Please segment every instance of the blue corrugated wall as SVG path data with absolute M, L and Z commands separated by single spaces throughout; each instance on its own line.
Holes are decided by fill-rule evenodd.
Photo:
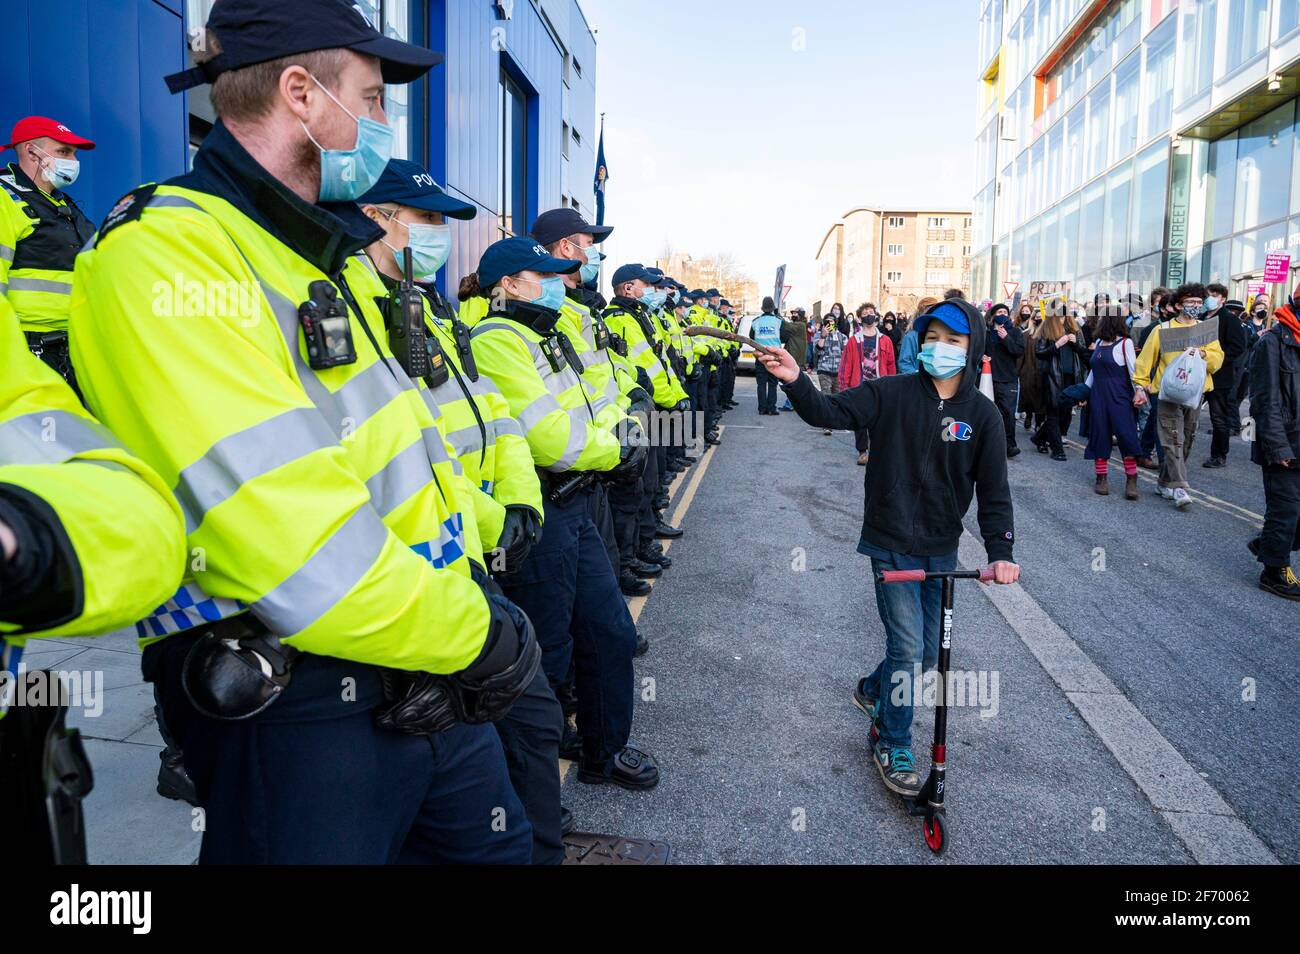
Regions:
M 95 151 L 83 154 L 80 178 L 69 191 L 93 221 L 98 221 L 119 196 L 142 182 L 166 178 L 184 171 L 187 159 L 187 123 L 183 98 L 170 96 L 161 77 L 185 66 L 180 0 L 4 0 L 4 26 L 0 30 L 0 142 L 6 142 L 14 121 L 29 114 L 48 115 L 97 143 Z M 2 152 L 0 164 L 16 159 L 12 151 Z
M 0 31 L 0 130 L 6 139 L 14 120 L 33 113 L 51 116 L 98 143 L 95 151 L 84 154 L 80 179 L 69 191 L 96 223 L 119 196 L 144 181 L 161 181 L 187 169 L 188 121 L 184 96 L 170 96 L 161 77 L 186 66 L 182 0 L 3 0 L 5 26 Z M 427 116 L 413 117 L 412 129 L 428 141 L 412 143 L 411 156 L 427 156 L 431 172 L 453 192 L 480 207 L 477 219 L 456 224 L 453 256 L 444 273 L 444 287 L 454 292 L 462 275 L 473 270 L 483 249 L 498 238 L 498 77 L 504 67 L 534 98 L 530 112 L 530 149 L 533 165 L 529 188 L 528 225 L 536 213 L 561 204 L 563 56 L 530 0 L 515 0 L 511 20 L 498 19 L 495 0 L 412 0 L 411 25 L 427 24 L 426 45 L 444 52 L 446 59 L 412 95 L 412 103 L 427 109 Z M 582 64 L 583 77 L 573 76 L 569 116 L 583 141 L 570 144 L 570 189 L 590 215 L 590 188 L 597 128 L 594 119 L 595 43 L 574 0 L 544 0 L 555 31 Z M 14 159 L 13 152 L 4 152 L 0 163 Z

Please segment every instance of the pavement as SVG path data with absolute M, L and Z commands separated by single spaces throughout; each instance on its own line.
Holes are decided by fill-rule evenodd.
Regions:
M 823 434 L 788 414 L 758 417 L 751 377 L 737 383 L 738 408 L 725 415 L 723 440 L 675 484 L 671 519 L 687 532 L 668 549 L 675 563 L 648 597 L 629 603 L 652 649 L 636 663 L 638 695 L 633 740 L 657 756 L 663 781 L 647 794 L 581 784 L 565 762 L 564 798 L 582 829 L 667 841 L 675 863 L 1297 863 L 1297 768 L 1288 746 L 1296 725 L 1300 608 L 1256 589 L 1257 567 L 1244 547 L 1264 512 L 1259 472 L 1237 440 L 1224 470 L 1201 470 L 1207 434 L 1193 451 L 1191 474 L 1198 502 L 1184 513 L 1145 490 L 1139 502 L 1092 494 L 1092 467 L 1073 446 L 1064 464 L 1036 454 L 1023 435 L 1021 456 L 1010 462 L 1023 583 L 1013 587 L 958 586 L 952 664 L 985 689 L 949 714 L 946 853 L 936 859 L 922 844 L 920 826 L 883 787 L 869 758 L 866 720 L 850 702 L 852 687 L 884 653 L 867 558 L 855 554 L 861 520 L 863 476 L 850 433 Z M 27 664 L 103 673 L 102 712 L 72 711 L 94 765 L 96 786 L 86 804 L 91 862 L 189 864 L 197 858 L 202 815 L 153 791 L 161 745 L 132 632 L 89 640 L 41 640 L 28 644 Z M 914 724 L 914 748 L 925 771 L 933 710 L 920 706 Z M 983 560 L 973 508 L 960 556 L 968 566 Z

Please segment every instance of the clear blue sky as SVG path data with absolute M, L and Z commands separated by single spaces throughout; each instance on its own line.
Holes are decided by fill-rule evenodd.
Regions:
M 816 250 L 824 233 L 846 210 L 861 204 L 970 206 L 972 192 L 976 97 L 978 7 L 972 0 L 579 0 L 598 33 L 597 109 L 606 113 L 606 150 L 610 173 L 606 222 L 617 227 L 606 247 L 615 262 L 654 260 L 668 239 L 675 249 L 701 256 L 730 251 L 766 290 L 779 263 L 787 263 L 792 304 L 811 304 Z

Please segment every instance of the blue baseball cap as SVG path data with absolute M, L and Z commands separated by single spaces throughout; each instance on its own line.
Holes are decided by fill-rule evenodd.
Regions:
M 544 245 L 550 245 L 560 240 L 579 234 L 591 234 L 594 245 L 603 242 L 613 232 L 613 227 L 593 225 L 587 222 L 574 208 L 559 208 L 540 213 L 529 233 Z
M 967 311 L 959 305 L 951 301 L 944 301 L 935 305 L 916 319 L 915 326 L 919 340 L 923 339 L 926 327 L 931 319 L 937 319 L 957 333 L 964 334 L 970 334 L 971 330 L 969 318 Z
M 615 288 L 622 283 L 639 279 L 649 284 L 655 284 L 662 275 L 656 276 L 641 263 L 631 263 L 620 266 L 614 273 L 612 279 L 612 284 Z
M 720 291 L 715 288 L 711 288 L 705 293 L 707 297 L 720 297 L 721 295 Z
M 408 84 L 442 61 L 442 56 L 425 48 L 391 38 L 378 31 L 359 6 L 346 0 L 216 0 L 205 24 L 220 44 L 221 52 L 206 62 L 164 78 L 172 94 L 213 82 L 222 73 L 293 55 L 321 50 L 342 48 L 379 58 L 383 80 L 390 84 Z
M 700 289 L 695 289 L 690 292 L 689 297 L 696 299 L 704 297 L 707 297 L 705 292 Z
M 488 247 L 481 257 L 477 271 L 480 286 L 485 290 L 496 284 L 503 276 L 517 274 L 525 269 L 547 274 L 567 274 L 575 272 L 581 267 L 581 263 L 575 260 L 558 259 L 550 256 L 537 240 L 527 236 L 516 236 L 499 241 Z
M 463 220 L 473 219 L 477 213 L 477 206 L 457 199 L 444 192 L 429 173 L 419 164 L 410 160 L 392 159 L 374 186 L 357 200 L 358 204 L 376 205 L 383 203 L 394 203 L 444 215 Z

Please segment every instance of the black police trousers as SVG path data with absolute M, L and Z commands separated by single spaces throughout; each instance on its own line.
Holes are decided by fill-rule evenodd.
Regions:
M 1263 480 L 1265 495 L 1265 521 L 1260 536 L 1258 561 L 1268 567 L 1280 568 L 1290 565 L 1292 551 L 1300 550 L 1300 470 L 1273 465 L 1263 467 Z
M 505 594 L 528 614 L 534 626 L 543 655 L 542 666 L 554 690 L 560 688 L 574 663 L 577 725 L 585 758 L 603 765 L 626 746 L 630 735 L 634 698 L 633 655 L 638 637 L 596 523 L 599 505 L 598 493 L 593 487 L 562 506 L 545 501 L 544 534 L 518 572 L 499 581 Z
M 384 701 L 377 667 L 311 654 L 300 655 L 289 686 L 278 700 L 257 716 L 239 721 L 212 720 L 194 709 L 180 684 L 183 662 L 196 637 L 193 632 L 172 635 L 146 648 L 141 661 L 145 679 L 155 684 L 168 724 L 185 752 L 185 764 L 204 810 L 201 864 L 530 863 L 533 832 L 509 778 L 501 742 L 493 725 L 459 725 L 429 736 L 411 736 L 376 728 L 372 711 Z
M 561 831 L 561 781 L 558 769 L 559 748 L 564 719 L 560 704 L 545 672 L 539 669 L 533 681 L 502 719 L 495 724 L 502 743 L 511 782 L 522 803 L 532 829 L 532 864 L 562 864 L 565 855 Z

